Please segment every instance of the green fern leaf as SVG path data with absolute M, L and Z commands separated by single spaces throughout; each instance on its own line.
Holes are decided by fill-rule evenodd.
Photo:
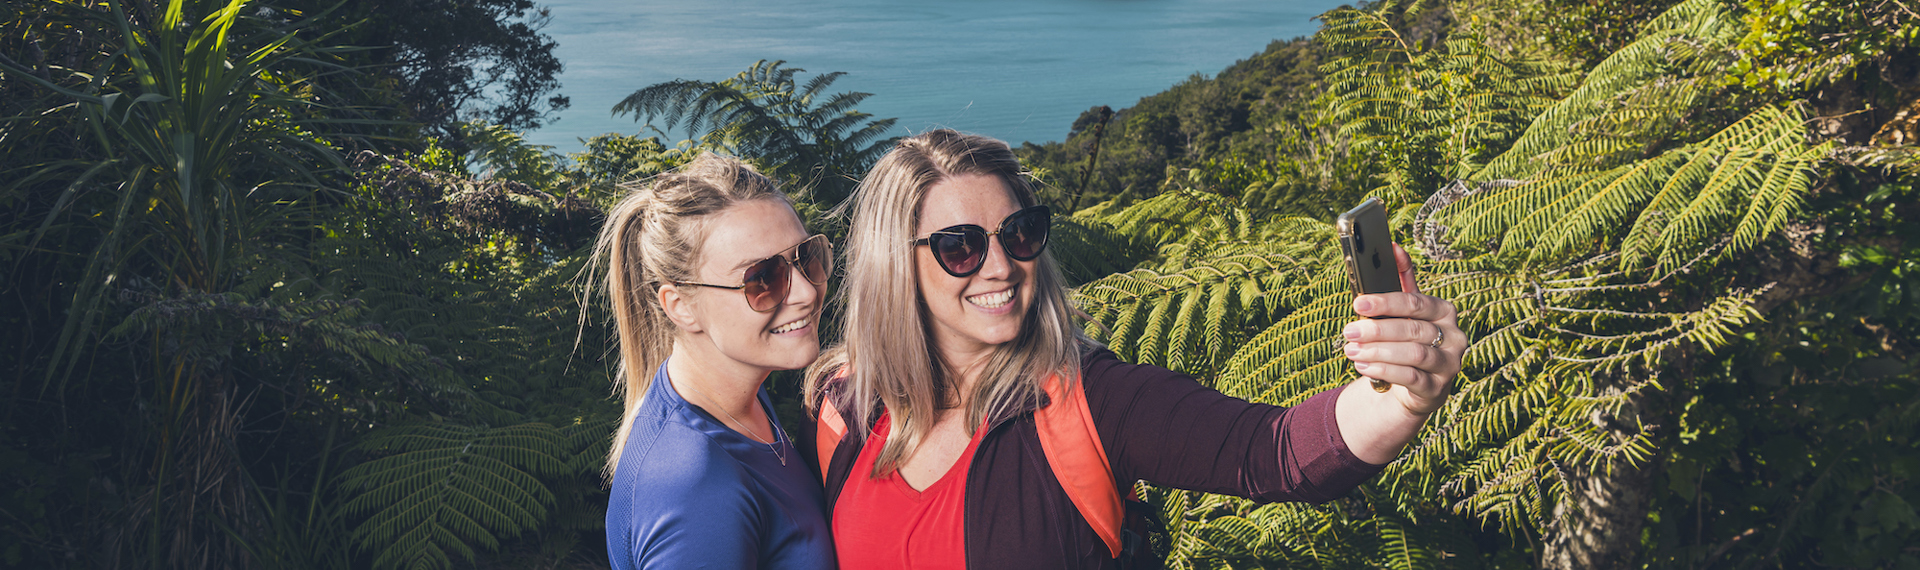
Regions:
M 477 428 L 445 424 L 420 424 L 383 429 L 370 435 L 357 447 L 363 451 L 388 454 L 351 468 L 340 475 L 339 485 L 351 498 L 343 507 L 346 513 L 369 515 L 352 533 L 359 547 L 375 552 L 374 566 L 384 568 L 432 569 L 452 567 L 455 554 L 469 563 L 476 558 L 477 548 L 498 549 L 501 539 L 540 526 L 555 498 L 541 478 L 566 473 L 568 453 L 562 433 L 550 425 L 534 423 L 498 428 Z

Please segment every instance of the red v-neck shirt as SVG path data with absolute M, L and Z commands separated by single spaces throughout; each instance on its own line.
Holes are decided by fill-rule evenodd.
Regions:
M 900 568 L 965 570 L 966 566 L 964 524 L 966 482 L 969 468 L 985 429 L 977 430 L 963 453 L 941 478 L 921 490 L 914 490 L 897 471 L 877 480 L 867 477 L 884 445 L 891 424 L 884 412 L 864 445 L 832 511 L 832 529 L 841 570 L 887 570 Z

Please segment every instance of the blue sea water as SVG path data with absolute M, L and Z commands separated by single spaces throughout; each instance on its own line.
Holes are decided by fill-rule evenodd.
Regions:
M 847 72 L 828 90 L 872 93 L 858 108 L 879 118 L 898 117 L 897 135 L 947 127 L 1014 142 L 1061 140 L 1076 117 L 1091 106 L 1128 107 L 1197 73 L 1210 75 L 1265 48 L 1270 41 L 1313 34 L 1319 24 L 1311 18 L 1344 3 L 1336 0 L 1000 0 L 938 1 L 837 0 L 822 2 L 785 2 L 762 0 L 544 0 L 553 17 L 544 31 L 558 43 L 557 54 L 567 67 L 560 78 L 574 105 L 555 123 L 528 134 L 531 141 L 565 153 L 583 149 L 580 139 L 608 132 L 641 133 L 645 127 L 629 117 L 612 117 L 611 106 L 638 88 L 675 79 L 723 80 L 766 58 L 805 70 L 800 80 L 831 71 Z

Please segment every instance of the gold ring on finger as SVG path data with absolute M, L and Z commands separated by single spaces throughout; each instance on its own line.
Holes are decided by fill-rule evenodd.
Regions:
M 1432 347 L 1437 349 L 1440 348 L 1444 340 L 1444 330 L 1436 325 L 1436 337 L 1428 344 Z

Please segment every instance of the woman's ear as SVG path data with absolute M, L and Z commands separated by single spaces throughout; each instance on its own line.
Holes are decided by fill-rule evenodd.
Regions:
M 694 300 L 675 284 L 665 284 L 658 288 L 658 299 L 663 311 L 674 324 L 684 331 L 691 333 L 699 333 L 704 331 L 700 321 L 694 311 Z

